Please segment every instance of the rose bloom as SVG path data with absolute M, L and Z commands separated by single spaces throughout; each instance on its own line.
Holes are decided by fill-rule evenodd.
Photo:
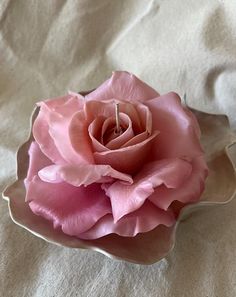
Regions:
M 33 140 L 29 150 L 29 169 L 25 181 L 26 199 L 33 213 L 53 222 L 54 228 L 61 228 L 63 233 L 83 239 L 95 239 L 113 233 L 123 236 L 132 237 L 139 233 L 148 232 L 159 225 L 172 226 L 176 222 L 180 209 L 187 204 L 197 202 L 203 190 L 208 171 L 199 139 L 200 131 L 196 118 L 187 108 L 182 106 L 179 96 L 172 92 L 161 96 L 153 89 L 133 75 L 126 72 L 114 72 L 111 77 L 95 90 L 84 96 L 71 92 L 66 96 L 39 102 L 39 113 L 33 125 Z

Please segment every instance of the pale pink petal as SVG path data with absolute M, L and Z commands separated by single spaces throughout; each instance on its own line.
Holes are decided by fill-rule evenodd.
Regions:
M 144 141 L 149 137 L 149 133 L 146 131 L 145 131 L 141 133 L 136 135 L 131 139 L 122 145 L 122 147 L 127 147 L 135 145 Z
M 106 147 L 112 150 L 118 149 L 134 137 L 134 132 L 132 126 L 132 122 L 130 118 L 125 114 L 124 113 L 120 113 L 120 125 L 123 127 L 125 127 L 122 133 L 118 136 L 113 131 L 114 136 L 110 138 L 108 143 L 106 143 Z M 116 127 L 115 124 L 115 119 L 113 119 L 113 126 Z M 104 137 L 104 132 L 102 136 Z
M 137 104 L 136 107 L 137 110 L 141 120 L 142 124 L 143 130 L 148 132 L 148 134 L 151 134 L 152 130 L 152 115 L 149 109 L 146 105 L 142 104 Z
M 111 149 L 107 147 L 107 143 L 108 143 L 117 137 L 117 134 L 115 133 L 116 129 L 116 121 L 114 116 L 113 116 L 105 119 L 101 128 L 101 132 L 100 141 L 107 149 L 105 150 L 107 150 Z
M 93 163 L 92 148 L 91 150 L 90 142 L 87 130 L 87 123 L 84 117 L 83 111 L 75 111 L 74 114 L 64 115 L 51 112 L 49 120 L 49 132 L 54 141 L 54 142 L 60 153 L 66 161 L 70 164 L 82 164 Z
M 200 139 L 201 136 L 201 132 L 199 124 L 197 118 L 193 112 L 186 106 L 183 106 L 183 108 L 186 114 L 191 118 L 193 127 L 195 130 L 195 132 L 198 138 Z
M 129 237 L 133 237 L 139 233 L 147 232 L 152 230 L 156 227 L 161 224 L 167 226 L 172 226 L 175 222 L 174 214 L 170 211 L 165 211 L 161 210 L 156 207 L 150 202 L 146 201 L 141 208 L 131 214 L 127 215 L 117 222 L 115 223 L 113 219 L 112 215 L 107 215 L 103 217 L 89 230 L 77 236 L 82 239 L 94 239 L 99 238 L 112 233 L 115 233 L 121 236 Z
M 65 116 L 74 115 L 75 111 L 82 110 L 84 105 L 84 97 L 79 94 L 77 94 L 69 92 L 69 94 L 62 97 L 59 97 L 46 100 L 37 103 L 38 106 L 46 105 L 49 110 Z
M 36 141 L 39 145 L 41 150 L 53 163 L 60 164 L 65 164 L 66 162 L 61 155 L 58 150 L 52 138 L 49 133 L 49 126 L 48 122 L 49 120 L 49 113 L 50 113 L 47 107 L 45 106 L 41 106 L 39 113 L 33 124 L 33 135 Z
M 155 131 L 151 136 L 142 142 L 132 146 L 126 147 L 122 147 L 121 149 L 102 152 L 95 152 L 94 157 L 96 164 L 107 164 L 117 170 L 125 173 L 132 174 L 136 172 L 144 163 L 147 158 L 149 158 L 149 153 L 153 144 L 154 140 L 158 134 L 158 131 Z
M 125 147 L 137 144 L 138 143 L 143 141 L 148 138 L 149 134 L 150 136 L 152 132 L 152 115 L 148 107 L 142 104 L 137 104 L 136 107 L 137 111 L 138 111 L 141 122 L 142 128 L 144 132 L 139 133 L 125 143 L 124 143 L 122 147 Z
M 121 125 L 125 126 L 125 130 L 119 135 L 115 133 L 116 126 L 114 117 L 110 117 L 106 119 L 100 115 L 92 121 L 88 128 L 88 132 L 91 139 L 93 148 L 95 152 L 101 152 L 119 148 L 128 141 L 133 138 L 134 134 L 132 127 L 132 123 L 130 119 L 126 114 L 120 113 L 120 117 Z M 110 138 L 106 138 L 110 135 Z
M 105 120 L 105 117 L 101 116 L 98 116 L 92 121 L 88 127 L 88 129 L 89 137 L 90 137 L 93 149 L 93 151 L 100 152 L 106 151 L 109 150 L 106 146 L 101 143 L 102 142 L 97 139 L 101 138 L 101 133 L 103 124 Z
M 70 123 L 69 126 L 69 131 L 68 133 L 72 148 L 73 148 L 80 157 L 79 159 L 82 159 L 82 162 L 89 163 L 94 163 L 94 162 L 91 139 L 90 139 L 88 131 L 88 124 L 86 121 L 85 116 L 83 111 L 78 111 L 72 118 Z M 69 150 L 70 148 L 65 146 L 65 150 Z
M 46 99 L 42 99 L 42 101 L 40 101 L 36 104 L 39 106 L 41 106 L 41 103 L 44 102 L 48 108 L 49 109 L 53 109 L 59 107 L 57 106 L 62 106 L 67 102 L 73 97 L 75 97 L 70 95 L 66 95 L 58 97 Z
M 192 203 L 198 201 L 202 192 L 203 192 L 206 178 L 208 173 L 208 169 L 205 161 L 203 156 L 195 158 L 192 162 L 192 170 L 191 174 L 185 181 L 181 186 L 176 189 L 167 188 L 165 185 L 156 188 L 152 195 L 148 199 L 154 203 L 157 206 L 162 209 L 167 210 L 169 206 L 170 206 L 172 202 L 177 201 L 184 203 Z
M 95 118 L 100 117 L 104 117 L 105 119 L 111 117 L 115 117 L 116 104 L 118 103 L 119 105 L 119 109 L 120 113 L 123 113 L 127 115 L 131 119 L 134 131 L 136 134 L 142 132 L 143 132 L 142 122 L 136 108 L 137 104 L 132 104 L 128 102 L 120 101 L 116 99 L 111 99 L 113 100 L 108 100 L 104 102 L 98 101 L 86 101 L 84 106 L 84 110 L 86 117 L 87 120 L 90 124 Z M 140 103 L 140 105 L 144 105 L 142 104 Z
M 93 183 L 97 183 L 110 182 L 114 180 L 120 180 L 127 183 L 131 184 L 133 181 L 131 176 L 114 170 L 111 166 L 107 165 L 92 165 L 89 164 L 85 165 L 79 165 L 75 166 L 71 165 L 62 165 L 64 166 L 57 165 L 53 165 L 46 167 L 40 170 L 38 174 L 43 181 L 51 183 L 58 183 L 64 181 L 74 186 L 89 185 Z
M 132 102 L 141 101 L 141 102 L 157 97 L 159 94 L 152 88 L 143 82 L 134 75 L 127 72 L 121 71 L 117 71 L 112 74 L 111 78 L 106 81 L 96 89 L 92 92 L 85 96 L 86 100 L 106 100 L 114 98 L 121 100 L 131 101 Z
M 100 218 L 107 214 L 111 213 L 111 209 L 109 199 L 101 189 L 101 187 L 97 184 L 86 187 L 75 187 L 65 183 L 54 184 L 46 183 L 40 180 L 36 175 L 33 180 L 29 184 L 27 195 L 27 201 L 29 201 L 29 205 L 33 212 L 53 222 L 55 228 L 61 227 L 63 232 L 69 235 L 73 236 L 86 231 L 92 227 Z
M 35 125 L 34 128 L 34 137 L 37 131 L 41 135 L 49 133 L 54 145 L 49 145 L 60 154 L 67 163 L 74 163 L 78 164 L 83 163 L 93 162 L 93 158 L 89 143 L 89 138 L 87 134 L 87 124 L 83 115 L 83 108 L 84 102 L 81 95 L 75 96 L 69 95 L 58 100 L 58 98 L 41 102 L 38 103 L 45 115 L 44 119 L 45 123 L 45 127 L 40 132 L 38 128 L 35 133 Z M 48 146 L 47 139 L 44 139 L 43 145 Z
M 124 115 L 125 116 L 130 119 L 129 129 L 132 121 L 132 130 L 128 129 L 127 133 L 123 133 L 120 137 L 111 137 L 113 145 L 115 142 L 117 146 L 109 145 L 104 143 L 104 136 L 105 132 L 115 120 L 115 100 L 105 102 L 91 101 L 86 103 L 85 106 L 86 117 L 91 121 L 89 128 L 89 134 L 92 141 L 94 152 L 95 162 L 99 164 L 111 164 L 111 166 L 117 166 L 118 164 L 117 170 L 124 171 L 120 163 L 120 159 L 123 159 L 124 151 L 119 149 L 118 152 L 118 147 L 122 148 L 130 147 L 126 150 L 132 154 L 132 150 L 136 151 L 136 149 L 142 151 L 145 145 L 149 144 L 149 142 L 159 133 L 156 131 L 150 136 L 152 121 L 151 115 L 147 107 L 142 104 L 134 105 L 127 103 L 119 102 L 121 121 Z M 140 158 L 139 162 L 135 162 L 137 168 L 142 165 Z M 138 154 L 131 156 L 130 163 L 137 157 Z M 112 156 L 117 156 L 119 154 L 121 158 L 116 160 Z M 133 173 L 136 169 L 135 167 L 128 173 Z M 138 115 L 136 107 L 141 112 Z M 115 150 L 113 152 L 109 152 L 109 149 Z M 130 148 L 135 145 L 139 145 L 137 147 Z M 112 163 L 108 163 L 110 159 L 112 159 Z M 101 141 L 98 140 L 101 136 Z M 128 168 L 131 165 L 127 164 Z M 142 152 L 140 156 L 142 157 Z
M 112 116 L 115 116 L 115 107 L 116 101 L 114 100 L 110 100 L 105 102 L 99 101 L 85 101 L 84 110 L 86 117 L 89 123 L 98 117 L 104 117 L 105 119 Z
M 153 119 L 153 129 L 161 131 L 153 146 L 153 160 L 157 159 L 175 157 L 187 156 L 191 158 L 204 154 L 201 147 L 199 140 L 199 130 L 197 122 L 193 120 L 193 115 L 189 116 L 190 110 L 186 113 L 185 109 L 181 106 L 181 101 L 178 95 L 174 93 L 169 93 L 160 97 L 144 102 L 149 108 L 152 113 Z
M 112 207 L 112 211 L 114 218 L 115 223 L 123 216 L 136 210 L 141 207 L 145 201 L 154 191 L 157 187 L 163 184 L 168 188 L 171 188 L 175 190 L 183 184 L 186 179 L 190 176 L 192 169 L 191 163 L 185 160 L 179 159 L 165 159 L 148 164 L 143 167 L 140 173 L 135 176 L 133 184 L 129 185 L 125 185 L 123 182 L 117 181 L 111 185 L 104 184 L 102 188 L 106 191 L 106 195 L 110 197 Z
M 137 104 L 136 107 L 139 113 L 140 119 L 141 117 L 141 121 L 143 128 L 144 132 L 140 133 L 136 135 L 132 138 L 122 145 L 122 147 L 126 147 L 137 144 L 147 139 L 151 133 L 152 131 L 152 115 L 148 107 L 142 104 Z
M 84 96 L 80 93 L 79 93 L 72 91 L 69 90 L 68 93 L 70 95 L 77 98 L 77 100 L 78 98 L 80 102 L 85 100 Z
M 31 181 L 34 176 L 38 174 L 38 171 L 45 167 L 50 165 L 52 164 L 51 160 L 46 157 L 42 152 L 40 149 L 39 145 L 34 141 L 33 141 L 30 146 L 28 153 L 29 153 L 29 165 L 27 173 L 26 182 L 27 182 Z
M 35 139 L 39 145 L 44 154 L 50 158 L 54 163 L 59 164 L 64 164 L 69 160 L 66 160 L 61 152 L 59 143 L 59 149 L 57 146 L 58 144 L 52 136 L 51 129 L 51 123 L 50 125 L 52 115 L 58 116 L 61 120 L 69 118 L 77 111 L 83 108 L 83 103 L 82 96 L 78 95 L 78 96 L 67 95 L 62 97 L 54 98 L 39 102 L 40 109 L 39 114 L 36 119 L 33 126 L 33 135 Z

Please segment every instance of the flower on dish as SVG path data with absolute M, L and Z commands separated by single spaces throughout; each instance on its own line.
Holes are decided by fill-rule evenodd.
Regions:
M 33 140 L 29 149 L 29 167 L 25 182 L 27 203 L 35 214 L 53 222 L 54 228 L 60 228 L 65 234 L 82 239 L 93 240 L 114 233 L 123 237 L 133 237 L 140 233 L 148 232 L 160 225 L 169 227 L 175 225 L 180 209 L 185 205 L 199 201 L 208 171 L 200 141 L 200 131 L 198 123 L 192 112 L 181 104 L 179 96 L 173 92 L 161 96 L 153 89 L 133 75 L 126 72 L 114 72 L 111 77 L 95 90 L 84 96 L 72 92 L 63 97 L 46 100 L 38 103 L 40 110 L 33 124 Z

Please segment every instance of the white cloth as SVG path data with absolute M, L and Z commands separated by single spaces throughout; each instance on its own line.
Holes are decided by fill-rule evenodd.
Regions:
M 126 70 L 132 72 L 162 93 L 174 90 L 182 96 L 186 91 L 188 104 L 201 110 L 229 114 L 233 129 L 236 129 L 236 3 L 232 0 L 182 0 L 162 1 L 122 0 L 116 1 L 72 0 L 30 1 L 2 0 L 0 4 L 0 141 L 0 179 L 1 189 L 13 180 L 15 175 L 15 153 L 18 147 L 27 137 L 30 115 L 35 103 L 41 99 L 65 94 L 68 89 L 76 91 L 92 89 L 110 76 L 112 70 Z M 167 258 L 151 266 L 144 266 L 115 261 L 95 252 L 63 248 L 47 243 L 15 225 L 10 219 L 6 202 L 1 200 L 0 213 L 1 220 L 0 231 L 0 295 L 8 297 L 65 296 L 118 296 L 207 297 L 236 297 L 236 199 L 231 204 L 196 213 L 186 221 L 182 222 L 178 230 L 176 246 Z

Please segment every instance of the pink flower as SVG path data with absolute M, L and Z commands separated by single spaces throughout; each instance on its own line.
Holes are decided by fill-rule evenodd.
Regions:
M 177 94 L 171 93 L 161 96 L 157 92 L 133 75 L 126 72 L 115 72 L 112 77 L 95 90 L 85 96 L 74 93 L 58 98 L 39 102 L 40 111 L 33 125 L 33 133 L 34 139 L 29 150 L 30 162 L 27 176 L 25 180 L 26 192 L 26 200 L 34 213 L 52 221 L 55 228 L 61 228 L 64 233 L 82 239 L 95 239 L 113 233 L 123 236 L 132 237 L 139 233 L 148 232 L 160 225 L 171 226 L 175 224 L 179 211 L 184 205 L 198 201 L 203 190 L 208 170 L 199 140 L 200 130 L 195 116 L 186 108 L 181 105 L 181 100 Z M 117 133 L 115 114 L 116 103 L 119 105 L 119 115 L 121 132 Z

